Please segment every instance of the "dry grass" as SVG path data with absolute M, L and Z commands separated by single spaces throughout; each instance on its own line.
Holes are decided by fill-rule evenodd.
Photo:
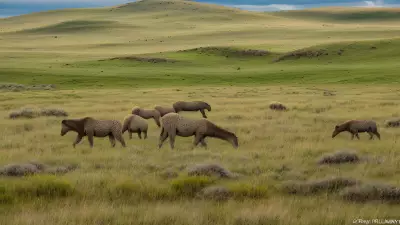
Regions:
M 0 167 L 0 175 L 7 176 L 17 176 L 17 177 L 33 175 L 40 174 L 53 174 L 55 175 L 60 174 L 64 174 L 71 171 L 75 170 L 77 167 L 77 165 L 71 165 L 55 167 L 50 166 L 35 162 L 28 162 L 30 163 L 14 164 L 9 164 L 2 167 Z
M 68 114 L 65 110 L 61 109 L 53 108 L 44 108 L 40 109 L 34 108 L 22 108 L 22 109 L 15 111 L 10 112 L 8 117 L 11 119 L 24 118 L 32 119 L 35 118 L 42 116 L 47 117 L 51 116 L 60 117 L 66 117 L 69 115 Z
M 228 189 L 226 187 L 220 186 L 211 186 L 203 189 L 201 191 L 197 196 L 200 198 L 204 199 L 215 200 L 220 201 L 227 200 L 233 196 L 232 192 Z
M 290 181 L 286 182 L 282 185 L 282 190 L 287 193 L 291 194 L 304 195 L 308 195 L 319 194 L 324 191 L 329 192 L 335 192 L 346 187 L 353 186 L 359 183 L 359 181 L 349 178 L 335 177 L 333 178 L 328 178 L 319 180 L 303 182 Z
M 0 116 L 7 117 L 9 108 L 21 108 L 33 105 L 46 109 L 59 104 L 70 113 L 69 118 L 89 116 L 100 119 L 115 119 L 122 120 L 135 104 L 148 109 L 158 104 L 167 106 L 179 99 L 185 100 L 208 99 L 210 104 L 215 106 L 207 116 L 218 125 L 236 133 L 239 139 L 239 147 L 236 151 L 230 144 L 220 140 L 207 139 L 208 149 L 200 148 L 190 149 L 194 138 L 177 137 L 175 144 L 176 150 L 156 149 L 160 129 L 153 123 L 149 123 L 148 140 L 127 140 L 127 148 L 110 148 L 108 138 L 96 139 L 95 148 L 89 149 L 86 138 L 74 150 L 71 145 L 76 134 L 60 135 L 62 117 L 40 117 L 36 119 L 3 120 L 0 130 L 0 165 L 22 162 L 36 161 L 48 165 L 60 165 L 79 164 L 79 169 L 54 178 L 2 177 L 0 184 L 0 199 L 8 205 L 0 216 L 0 224 L 167 224 L 348 224 L 356 217 L 365 218 L 376 216 L 391 218 L 398 216 L 399 206 L 383 204 L 351 204 L 338 198 L 332 198 L 328 195 L 309 196 L 285 195 L 273 188 L 289 180 L 306 181 L 320 180 L 326 177 L 349 177 L 359 180 L 379 179 L 381 183 L 399 184 L 399 135 L 396 129 L 388 129 L 383 126 L 384 120 L 397 113 L 397 108 L 383 103 L 389 101 L 399 104 L 397 87 L 383 86 L 328 86 L 319 88 L 337 91 L 340 95 L 325 97 L 315 87 L 297 86 L 267 86 L 263 87 L 223 87 L 191 88 L 187 87 L 171 88 L 119 90 L 57 90 L 50 92 L 10 92 L 4 94 Z M 339 122 L 350 118 L 373 119 L 377 121 L 382 137 L 381 142 L 364 139 L 351 141 L 345 133 L 331 139 L 332 127 Z M 340 164 L 333 166 L 320 166 L 315 162 L 322 156 L 336 149 L 358 149 L 357 154 L 383 158 L 385 163 Z M 233 173 L 243 175 L 238 179 L 216 179 L 212 177 L 188 176 L 188 168 L 200 164 L 217 164 Z M 231 193 L 228 200 L 217 204 L 212 200 L 196 198 L 205 188 L 210 188 L 208 193 Z M 269 102 L 264 99 L 272 99 L 290 105 L 292 110 L 283 113 L 269 110 Z M 182 115 L 193 118 L 200 118 L 200 113 L 183 111 Z M 217 192 L 212 186 L 225 187 Z M 317 113 L 315 109 L 330 109 Z M 31 197 L 39 193 L 41 198 Z
M 215 164 L 198 164 L 200 165 L 196 165 L 188 169 L 188 175 L 191 176 L 213 176 L 223 178 L 232 178 L 236 177 L 236 175 L 231 173 L 230 171 L 226 169 L 219 165 Z
M 369 201 L 380 202 L 400 204 L 400 188 L 389 185 L 383 184 L 370 183 L 370 184 L 357 185 L 357 186 L 349 188 L 345 190 L 341 193 L 341 196 L 344 200 L 362 203 Z

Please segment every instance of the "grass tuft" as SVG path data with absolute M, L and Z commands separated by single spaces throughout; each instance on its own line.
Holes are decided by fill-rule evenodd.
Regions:
M 207 187 L 203 188 L 200 192 L 198 192 L 196 196 L 199 198 L 203 199 L 219 201 L 224 201 L 230 199 L 233 195 L 232 191 L 227 188 L 223 186 L 214 185 L 212 186 Z
M 361 182 L 357 180 L 351 178 L 335 177 L 333 178 L 328 178 L 320 180 L 310 181 L 303 182 L 303 181 L 297 182 L 299 181 L 288 181 L 284 182 L 281 186 L 281 190 L 285 193 L 299 195 L 309 195 L 318 194 L 322 192 L 328 192 L 330 193 L 335 192 L 346 187 L 353 186 Z
M 46 84 L 30 85 L 16 84 L 12 83 L 8 83 L 6 84 L 0 84 L 0 90 L 5 91 L 19 92 L 21 91 L 40 90 L 53 90 L 55 89 L 55 85 L 51 84 Z
M 39 174 L 46 174 L 61 175 L 72 171 L 78 168 L 78 165 L 74 164 L 65 166 L 53 167 L 40 163 L 36 162 L 27 162 L 29 163 L 15 164 L 9 164 L 4 166 L 0 168 L 0 175 L 6 176 L 17 177 L 27 176 L 32 175 Z
M 400 188 L 384 184 L 363 184 L 352 187 L 346 189 L 341 192 L 340 195 L 343 199 L 349 201 L 362 203 L 370 201 L 378 201 L 388 203 L 400 204 Z
M 36 176 L 29 177 L 21 183 L 17 183 L 14 189 L 15 194 L 19 197 L 26 199 L 33 199 L 37 197 L 42 197 L 51 199 L 61 197 L 66 197 L 71 196 L 76 193 L 76 191 L 69 182 L 51 175 L 34 175 Z
M 65 110 L 61 109 L 52 108 L 48 109 L 45 108 L 40 110 L 40 114 L 41 116 L 45 116 L 50 117 L 48 116 L 63 117 L 67 117 L 68 115 L 68 114 Z
M 179 194 L 183 196 L 195 197 L 193 196 L 197 195 L 195 194 L 204 188 L 215 183 L 215 179 L 207 176 L 193 176 L 195 177 L 187 176 L 182 176 L 184 177 L 180 177 L 176 178 L 170 182 L 171 188 Z
M 227 188 L 233 193 L 233 198 L 238 199 L 236 200 L 241 200 L 249 198 L 256 199 L 268 198 L 270 195 L 270 191 L 268 187 L 260 185 L 241 183 L 236 183 L 231 185 Z
M 281 103 L 270 103 L 269 107 L 271 110 L 280 111 L 286 111 L 288 110 L 286 106 Z
M 8 192 L 7 191 L 7 190 L 4 184 L 0 184 L 0 204 L 4 205 L 9 204 L 13 204 L 15 201 L 15 196 L 14 196 Z
M 398 118 L 395 118 L 385 121 L 385 127 L 389 127 L 393 128 L 400 127 L 400 119 Z
M 110 188 L 108 192 L 112 200 L 118 199 L 121 200 L 140 200 L 155 201 L 170 200 L 175 198 L 173 191 L 167 186 L 152 184 L 141 183 L 137 183 L 130 181 L 124 181 L 119 183 L 118 183 Z
M 360 158 L 355 152 L 351 151 L 340 151 L 334 153 L 322 156 L 321 159 L 318 160 L 318 164 L 335 164 L 352 163 L 356 163 L 360 162 L 361 159 Z
M 30 108 L 22 108 L 22 109 L 15 111 L 14 111 L 9 114 L 9 118 L 11 119 L 24 118 L 31 119 L 36 118 L 41 116 L 48 117 L 54 116 L 57 117 L 67 117 L 68 115 L 68 113 L 64 110 L 63 109 L 49 108 L 36 109 Z
M 18 177 L 32 175 L 39 173 L 42 171 L 42 167 L 39 166 L 35 164 L 29 163 L 26 163 L 22 164 L 13 164 L 5 165 L 4 167 L 0 168 L 0 175 L 9 176 L 14 176 Z
M 233 178 L 238 177 L 236 176 L 238 175 L 234 174 L 228 170 L 217 164 L 197 164 L 199 165 L 195 165 L 188 169 L 188 176 L 214 176 L 220 178 Z

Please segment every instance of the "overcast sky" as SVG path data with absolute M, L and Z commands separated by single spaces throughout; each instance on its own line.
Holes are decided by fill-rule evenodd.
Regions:
M 362 1 L 354 0 L 196 0 L 196 1 L 232 6 L 248 10 L 266 11 L 289 10 L 323 6 L 353 6 L 376 7 L 380 7 L 384 6 L 389 7 L 400 6 L 400 0 L 360 0 Z M 0 0 L 0 17 L 5 17 L 18 15 L 41 11 L 51 10 L 55 9 L 72 8 L 94 7 L 111 6 L 129 2 L 133 0 L 54 0 Z

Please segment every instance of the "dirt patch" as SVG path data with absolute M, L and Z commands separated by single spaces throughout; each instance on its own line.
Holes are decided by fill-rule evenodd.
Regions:
M 308 50 L 300 49 L 302 50 L 298 50 L 284 54 L 273 60 L 273 62 L 278 62 L 286 60 L 296 59 L 303 58 L 317 58 L 329 54 L 327 51 L 327 50 L 322 49 L 318 50 Z
M 326 91 L 323 92 L 323 95 L 326 96 L 335 96 L 336 94 L 331 91 L 326 90 Z
M 107 59 L 110 60 L 128 60 L 140 62 L 155 63 L 173 63 L 180 62 L 177 60 L 170 59 L 164 58 L 153 58 L 143 57 L 131 56 L 127 56 L 125 57 L 118 57 Z M 98 60 L 101 61 L 107 61 L 105 60 Z
M 9 119 L 26 118 L 33 119 L 31 118 L 36 118 L 42 116 L 48 117 L 52 116 L 59 117 L 67 117 L 68 115 L 68 113 L 64 110 L 63 109 L 49 108 L 36 109 L 30 108 L 22 108 L 22 109 L 15 111 L 11 112 L 9 115 Z
M 341 192 L 340 195 L 344 200 L 355 202 L 380 201 L 380 202 L 400 204 L 400 188 L 388 185 L 382 184 L 362 184 L 364 185 L 359 185 L 352 187 L 346 189 Z
M 280 103 L 274 102 L 276 103 L 270 103 L 269 107 L 271 110 L 280 111 L 286 111 L 288 110 L 286 106 L 281 103 Z
M 392 128 L 396 127 L 400 127 L 400 118 L 394 118 L 396 119 L 392 119 L 385 121 L 385 127 L 392 127 Z
M 322 165 L 323 164 L 334 164 L 353 163 L 357 163 L 361 161 L 361 159 L 355 152 L 351 151 L 339 151 L 334 153 L 325 155 L 321 157 L 322 158 L 318 160 L 318 164 Z
M 203 189 L 199 192 L 197 193 L 196 197 L 198 198 L 210 200 L 223 201 L 230 199 L 232 196 L 233 198 L 233 193 L 225 187 L 221 186 L 210 186 Z
M 330 178 L 319 180 L 302 182 L 296 181 L 288 181 L 283 183 L 281 187 L 282 191 L 289 194 L 303 195 L 307 195 L 316 194 L 325 191 L 330 192 L 334 192 L 344 188 L 358 184 L 360 181 L 351 178 L 333 177 L 335 178 Z
M 21 91 L 38 90 L 53 90 L 57 87 L 55 85 L 51 84 L 45 84 L 31 85 L 27 85 L 8 83 L 10 84 L 0 84 L 0 90 L 5 91 L 10 91 L 17 92 Z
M 198 164 L 188 169 L 188 176 L 215 176 L 221 178 L 237 178 L 239 174 L 235 174 L 226 169 L 219 165 L 215 164 Z
M 201 48 L 196 48 L 187 50 L 183 50 L 183 52 L 188 52 L 193 51 L 197 52 L 201 54 L 206 54 L 221 55 L 227 57 L 249 57 L 253 56 L 257 57 L 270 55 L 271 53 L 268 51 L 263 50 L 247 49 L 237 49 L 226 47 L 199 47 Z
M 9 164 L 4 166 L 0 168 L 0 175 L 7 176 L 19 177 L 32 175 L 39 174 L 52 174 L 59 175 L 67 173 L 76 169 L 78 165 L 72 165 L 56 167 L 52 167 L 41 163 L 35 162 L 27 162 L 29 163 L 15 164 Z

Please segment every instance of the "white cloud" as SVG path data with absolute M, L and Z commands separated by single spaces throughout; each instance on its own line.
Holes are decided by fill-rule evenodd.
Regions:
M 233 7 L 251 11 L 272 11 L 289 10 L 293 10 L 298 9 L 300 8 L 294 5 L 282 4 L 271 4 L 269 5 L 233 5 Z
M 330 6 L 336 6 L 359 7 L 367 7 L 371 8 L 386 7 L 400 7 L 400 4 L 385 4 L 384 0 L 361 0 L 363 1 L 353 2 L 340 3 L 328 4 L 324 4 L 320 3 L 320 4 L 297 5 L 280 4 L 260 5 L 229 5 L 229 6 L 238 8 L 251 11 L 272 11 L 291 10 L 295 10 L 309 8 L 314 8 Z
M 364 7 L 381 7 L 385 6 L 384 1 L 385 0 L 378 0 L 374 1 L 364 1 L 365 4 Z

